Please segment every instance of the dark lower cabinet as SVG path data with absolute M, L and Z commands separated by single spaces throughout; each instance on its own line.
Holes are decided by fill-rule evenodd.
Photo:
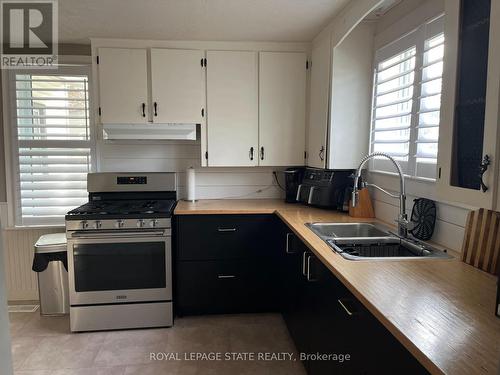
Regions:
M 412 375 L 428 373 L 418 362 L 355 297 L 285 224 L 273 215 L 190 215 L 176 217 L 176 243 L 174 276 L 175 284 L 175 310 L 178 315 L 219 313 L 236 313 L 274 311 L 281 311 L 305 367 L 309 375 L 356 374 Z
M 279 305 L 277 297 L 277 288 L 272 287 L 275 283 L 274 273 L 278 263 L 275 258 L 256 260 L 230 260 L 178 262 L 177 291 L 177 311 L 185 315 L 193 314 L 234 313 L 279 311 Z
M 429 373 L 419 363 L 352 294 L 332 273 L 332 272 L 303 245 L 295 243 L 292 251 L 287 252 L 282 267 L 282 285 L 284 298 L 283 313 L 285 321 L 309 375 L 353 374 L 425 374 Z
M 220 314 L 254 312 L 279 311 L 280 306 L 277 270 L 283 255 L 281 250 L 285 241 L 278 230 L 281 221 L 274 215 L 188 215 L 176 217 L 175 245 L 176 243 L 174 276 L 175 284 L 175 292 L 174 307 L 177 315 L 206 314 Z

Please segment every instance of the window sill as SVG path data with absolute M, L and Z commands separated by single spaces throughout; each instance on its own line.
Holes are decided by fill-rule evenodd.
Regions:
M 405 180 L 411 180 L 425 183 L 433 185 L 437 184 L 436 183 L 436 179 L 435 179 L 416 176 L 405 175 L 404 174 Z M 393 172 L 389 172 L 377 170 L 366 170 L 370 173 L 395 177 L 399 177 L 398 173 Z

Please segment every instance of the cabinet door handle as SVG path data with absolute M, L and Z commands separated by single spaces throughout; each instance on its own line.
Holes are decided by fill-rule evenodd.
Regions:
M 222 233 L 229 232 L 236 232 L 236 228 L 218 228 L 218 230 L 217 228 L 218 232 L 224 232 Z
M 484 174 L 488 169 L 488 168 L 491 163 L 491 161 L 489 155 L 485 155 L 480 165 L 480 172 L 479 176 L 480 180 L 480 184 L 483 192 L 489 191 L 488 190 L 488 186 L 484 183 L 483 178 Z
M 141 104 L 142 110 L 142 117 L 146 117 L 145 108 L 146 110 L 146 104 L 144 103 Z
M 153 106 L 154 108 L 154 116 L 157 117 L 158 115 L 157 106 L 157 102 L 154 102 Z
M 311 255 L 310 254 L 307 258 L 307 273 L 306 277 L 308 282 L 313 282 L 317 281 L 317 279 L 313 277 L 311 277 L 311 259 L 315 257 Z
M 322 162 L 324 159 L 324 155 L 325 147 L 323 146 L 321 146 L 321 148 L 319 152 L 319 157 Z
M 349 316 L 353 316 L 354 314 L 354 312 L 349 309 L 343 301 L 342 299 L 338 299 L 338 302 L 340 305 Z
M 263 160 L 264 160 L 264 149 L 263 145 L 260 149 L 260 159 Z
M 249 157 L 252 162 L 254 159 L 254 149 L 255 148 L 251 147 L 249 153 Z
M 218 279 L 233 279 L 237 277 L 234 275 L 218 275 L 218 277 L 217 275 Z
M 297 252 L 292 250 L 291 251 L 290 242 L 290 237 L 294 234 L 292 233 L 287 233 L 286 236 L 286 249 L 285 249 L 287 254 L 294 254 Z
M 303 276 L 307 277 L 307 267 L 306 265 L 307 261 L 306 259 L 308 255 L 308 252 L 306 251 L 304 251 L 302 259 L 302 272 Z

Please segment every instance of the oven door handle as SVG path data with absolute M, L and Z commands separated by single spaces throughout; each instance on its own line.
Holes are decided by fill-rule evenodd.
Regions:
M 124 238 L 133 238 L 142 237 L 140 238 L 149 237 L 159 237 L 167 235 L 167 232 L 163 231 L 137 231 L 131 232 L 123 231 L 111 232 L 95 231 L 97 232 L 89 231 L 76 231 L 71 234 L 71 238 L 87 238 L 96 239 L 117 238 L 115 237 Z

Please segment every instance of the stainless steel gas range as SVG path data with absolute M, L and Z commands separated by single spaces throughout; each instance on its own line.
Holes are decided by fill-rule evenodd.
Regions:
M 171 218 L 176 202 L 176 175 L 172 173 L 94 173 L 88 175 L 89 202 L 69 212 L 66 216 L 66 231 L 68 247 L 68 257 L 71 331 L 86 331 L 169 326 L 173 325 L 171 259 Z

